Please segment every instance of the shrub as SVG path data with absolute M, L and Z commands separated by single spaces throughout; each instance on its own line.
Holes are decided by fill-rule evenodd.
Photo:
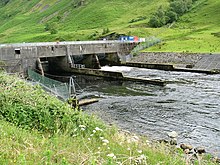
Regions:
M 187 12 L 188 10 L 186 3 L 186 1 L 180 0 L 176 0 L 170 3 L 170 10 L 174 12 L 178 15 L 180 16 Z
M 9 0 L 0 0 L 0 6 L 4 6 L 11 1 Z
M 168 11 L 166 15 L 167 15 L 168 21 L 167 19 L 167 23 L 171 23 L 175 21 L 177 21 L 178 17 L 177 13 L 176 13 L 172 11 Z
M 103 35 L 104 35 L 110 32 L 109 28 L 103 28 L 102 36 Z
M 44 28 L 46 32 L 47 31 L 48 31 L 52 34 L 57 34 L 58 32 L 57 27 L 58 29 L 58 24 L 56 23 L 46 23 Z
M 149 25 L 152 27 L 157 27 L 155 28 L 160 27 L 166 24 L 166 17 L 164 9 L 161 7 L 160 7 L 155 14 L 152 14 L 154 15 L 150 18 Z
M 52 134 L 57 132 L 70 134 L 71 135 L 73 134 L 73 130 L 80 125 L 90 126 L 91 130 L 86 131 L 91 131 L 97 126 L 103 129 L 103 125 L 96 120 L 92 117 L 87 115 L 76 109 L 74 110 L 66 103 L 62 102 L 56 98 L 48 94 L 39 86 L 33 86 L 28 84 L 24 81 L 12 76 L 9 76 L 4 73 L 0 73 L 0 119 L 3 119 L 9 122 L 13 123 L 17 126 L 27 129 L 35 129 L 44 132 Z

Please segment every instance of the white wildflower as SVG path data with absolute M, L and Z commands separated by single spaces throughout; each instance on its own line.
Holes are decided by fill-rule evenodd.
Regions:
M 143 154 L 139 156 L 138 159 L 141 160 L 146 160 L 146 156 Z
M 106 156 L 113 158 L 114 159 L 116 159 L 116 155 L 115 157 L 114 153 L 111 153 Z
M 108 144 L 110 142 L 106 139 L 103 139 L 102 142 Z
M 139 141 L 139 137 L 138 136 L 135 136 L 131 137 L 129 140 L 128 138 L 128 143 L 137 143 Z
M 93 133 L 96 133 L 96 130 L 93 130 Z
M 92 138 L 88 138 L 89 142 L 91 139 Z
M 96 127 L 95 130 L 98 131 L 102 131 L 100 132 L 104 131 L 98 127 Z
M 90 134 L 91 138 L 94 134 Z
M 80 128 L 86 128 L 86 126 L 84 125 L 79 125 Z
M 100 137 L 101 140 L 105 139 L 103 138 L 105 137 Z
M 85 128 L 81 128 L 81 131 L 85 131 Z
M 142 150 L 137 150 L 137 152 L 141 154 L 142 152 Z
M 114 157 L 115 156 L 114 153 L 111 153 L 106 156 L 110 157 Z

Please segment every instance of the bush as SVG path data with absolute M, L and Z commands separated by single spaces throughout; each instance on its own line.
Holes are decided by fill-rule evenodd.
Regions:
M 102 34 L 103 35 L 108 34 L 110 32 L 109 28 L 104 28 Z
M 153 15 L 150 19 L 149 24 L 151 27 L 156 27 L 154 28 L 160 27 L 166 24 L 166 18 L 165 11 L 161 6 L 154 15 L 153 13 Z
M 27 129 L 35 129 L 44 132 L 48 133 L 53 134 L 57 132 L 64 133 L 73 134 L 73 130 L 80 125 L 90 126 L 91 130 L 98 126 L 101 128 L 104 126 L 98 122 L 91 117 L 87 115 L 76 109 L 74 110 L 66 103 L 62 102 L 56 98 L 48 94 L 39 86 L 33 86 L 28 84 L 24 81 L 12 76 L 9 76 L 4 73 L 0 73 L 0 119 L 2 119 L 15 124 L 17 126 Z
M 4 6 L 11 1 L 9 0 L 0 0 L 0 6 Z
M 177 21 L 178 17 L 177 13 L 176 13 L 172 11 L 168 11 L 166 15 L 167 15 L 168 21 L 167 19 L 167 23 L 171 23 L 175 21 Z
M 46 32 L 47 31 L 48 31 L 52 34 L 57 34 L 58 32 L 57 27 L 58 29 L 58 25 L 55 23 L 46 23 L 44 28 Z
M 186 1 L 180 0 L 176 0 L 170 3 L 170 10 L 174 12 L 179 16 L 180 16 L 187 12 L 188 10 L 187 6 Z

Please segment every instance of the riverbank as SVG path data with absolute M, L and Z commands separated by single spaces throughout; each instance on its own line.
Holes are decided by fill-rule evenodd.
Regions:
M 37 162 L 40 164 L 113 164 L 156 164 L 159 162 L 163 164 L 185 164 L 183 153 L 177 149 L 171 150 L 169 146 L 151 143 L 145 138 L 130 134 L 123 134 L 115 128 L 106 125 L 94 116 L 90 116 L 77 109 L 73 110 L 70 106 L 49 95 L 39 87 L 34 87 L 19 79 L 14 76 L 9 76 L 4 73 L 0 73 L 0 108 L 1 106 L 0 121 L 1 125 L 0 130 L 0 156 L 0 164 L 34 164 Z M 211 164 L 212 162 L 207 162 Z

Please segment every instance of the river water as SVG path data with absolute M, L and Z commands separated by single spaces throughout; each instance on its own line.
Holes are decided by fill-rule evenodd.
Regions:
M 98 114 L 104 121 L 115 124 L 121 128 L 126 130 L 147 136 L 153 139 L 167 139 L 167 132 L 175 131 L 179 134 L 178 139 L 178 143 L 187 143 L 192 145 L 195 147 L 200 146 L 204 146 L 207 150 L 215 155 L 220 156 L 220 75 L 209 75 L 196 73 L 180 72 L 174 72 L 126 67 L 115 67 L 103 67 L 102 70 L 119 71 L 128 76 L 144 77 L 154 79 L 161 79 L 169 82 L 165 87 L 130 82 L 110 81 L 94 80 L 83 78 L 81 77 L 78 83 L 84 91 L 77 97 L 100 97 L 99 102 L 83 107 L 86 112 Z

